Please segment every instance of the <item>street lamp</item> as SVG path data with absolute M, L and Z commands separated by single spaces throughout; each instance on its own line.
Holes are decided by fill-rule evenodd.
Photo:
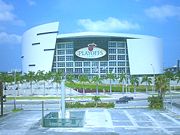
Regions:
M 16 84 L 16 70 L 14 70 L 14 110 L 16 110 L 16 89 L 17 91 Z
M 155 91 L 155 70 L 153 64 L 151 64 L 153 72 L 153 83 L 152 92 Z

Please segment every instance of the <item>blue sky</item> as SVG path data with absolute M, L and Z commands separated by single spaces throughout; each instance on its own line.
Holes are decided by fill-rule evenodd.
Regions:
M 0 71 L 10 71 L 16 69 L 21 69 L 21 39 L 24 32 L 30 28 L 34 26 L 55 21 L 61 22 L 60 23 L 59 33 L 81 32 L 86 31 L 114 32 L 126 33 L 141 34 L 156 36 L 162 39 L 164 48 L 164 54 L 163 63 L 164 67 L 174 66 L 177 62 L 177 59 L 180 59 L 180 0 L 0 0 Z

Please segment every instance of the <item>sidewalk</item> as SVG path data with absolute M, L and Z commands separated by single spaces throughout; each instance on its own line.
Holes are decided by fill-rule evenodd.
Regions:
M 162 111 L 143 109 L 85 109 L 87 113 L 86 115 L 86 119 L 84 127 L 80 128 L 47 128 L 41 127 L 41 111 L 23 111 L 9 115 L 4 118 L 0 118 L 0 135 L 60 135 L 58 134 L 67 135 L 144 135 L 178 135 L 180 132 L 180 122 L 177 118 L 170 114 L 166 111 Z

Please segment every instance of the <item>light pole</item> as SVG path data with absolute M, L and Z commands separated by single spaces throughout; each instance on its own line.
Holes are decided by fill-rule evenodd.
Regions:
M 155 70 L 153 64 L 151 64 L 153 72 L 153 83 L 152 92 L 156 91 L 155 90 Z
M 1 116 L 3 116 L 3 84 L 1 80 L 0 81 L 0 96 L 1 108 Z
M 16 110 L 16 70 L 14 70 L 14 110 Z

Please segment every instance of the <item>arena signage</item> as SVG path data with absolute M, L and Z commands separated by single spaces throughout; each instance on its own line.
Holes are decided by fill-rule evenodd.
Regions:
M 80 49 L 75 52 L 76 56 L 80 57 L 81 58 L 91 59 L 100 58 L 106 55 L 106 51 L 104 49 L 100 48 L 99 49 L 95 43 L 90 43 L 92 44 L 88 44 L 88 46 Z

